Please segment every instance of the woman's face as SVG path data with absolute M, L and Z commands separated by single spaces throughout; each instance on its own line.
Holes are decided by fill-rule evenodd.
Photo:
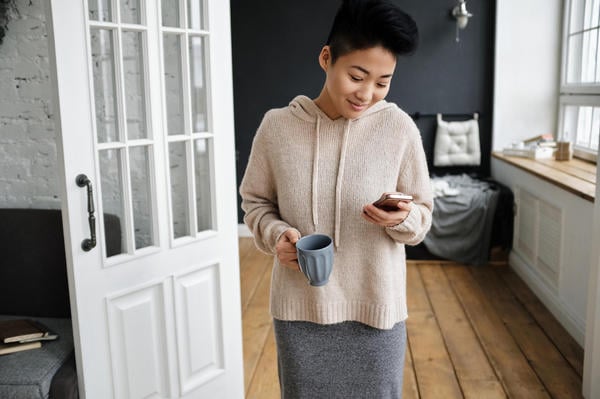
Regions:
M 330 118 L 335 119 L 342 116 L 348 119 L 354 119 L 360 116 L 364 111 L 387 95 L 396 64 L 396 58 L 391 52 L 380 46 L 360 50 L 356 50 L 337 58 L 336 62 L 332 64 L 329 46 L 325 46 L 321 52 L 319 59 L 320 64 L 326 73 L 326 82 L 321 96 L 322 100 L 317 103 Z

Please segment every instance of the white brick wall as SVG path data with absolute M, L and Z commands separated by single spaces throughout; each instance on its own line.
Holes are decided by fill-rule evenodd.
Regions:
M 0 47 L 0 207 L 53 208 L 60 207 L 57 173 L 57 158 L 54 125 L 47 41 L 43 0 L 16 0 L 18 14 L 9 22 L 8 30 Z
M 0 47 L 0 207 L 60 208 L 57 153 L 52 102 L 53 97 L 49 66 L 44 0 L 16 0 L 18 12 L 10 22 L 7 33 Z M 126 83 L 127 124 L 131 138 L 146 137 L 146 124 L 141 119 L 146 115 L 141 111 L 145 90 L 140 89 L 144 80 L 139 76 L 141 61 L 137 45 L 129 34 L 123 45 Z M 144 158 L 130 152 L 130 161 L 135 166 L 131 175 L 136 236 L 139 246 L 150 243 L 151 220 L 147 218 L 150 207 L 146 177 L 150 175 Z M 168 108 L 170 133 L 183 133 L 182 98 L 178 47 L 166 46 L 167 98 L 170 104 Z M 187 197 L 184 153 L 175 151 L 173 144 L 170 149 L 170 161 L 176 236 L 186 235 Z M 124 221 L 116 157 L 110 165 L 100 162 L 103 179 L 95 184 L 102 187 L 103 211 L 119 215 Z M 204 163 L 202 157 L 208 156 L 199 143 L 195 148 L 198 165 L 195 171 L 198 193 L 199 225 L 205 229 L 210 223 L 210 200 L 207 192 L 208 170 L 200 167 Z M 93 47 L 94 66 L 94 83 L 110 87 L 113 80 L 112 48 Z M 114 92 L 96 97 L 98 117 L 96 123 L 101 131 L 115 130 L 115 114 L 101 113 L 114 108 Z M 199 104 L 196 110 L 200 115 L 196 118 L 201 122 L 197 129 L 202 130 L 205 124 L 204 83 L 200 75 L 203 71 L 195 72 L 196 83 L 194 100 Z M 108 158 L 106 153 L 100 153 L 100 159 Z M 116 132 L 112 132 L 111 140 L 115 140 Z M 126 153 L 122 149 L 119 156 L 124 157 Z M 98 38 L 97 32 L 91 39 Z

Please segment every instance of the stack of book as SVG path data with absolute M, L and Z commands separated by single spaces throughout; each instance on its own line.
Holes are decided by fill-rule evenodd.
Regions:
M 0 321 L 0 355 L 33 349 L 40 348 L 43 340 L 54 340 L 58 338 L 57 334 L 53 332 L 41 323 L 30 319 L 14 319 Z
M 519 143 L 515 143 L 512 147 L 503 149 L 503 155 L 523 157 L 534 159 L 548 159 L 552 158 L 557 146 L 556 142 L 551 134 L 543 134 L 529 138 Z
M 514 156 L 527 158 L 534 159 L 548 159 L 552 158 L 554 152 L 554 148 L 536 147 L 522 148 L 507 148 L 503 149 L 503 154 L 509 156 Z
M 554 138 L 552 134 L 541 134 L 526 139 L 523 141 L 525 144 L 529 144 L 547 142 L 553 142 Z

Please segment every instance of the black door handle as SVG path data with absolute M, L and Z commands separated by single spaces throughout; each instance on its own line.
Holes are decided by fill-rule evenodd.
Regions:
M 84 251 L 89 251 L 96 246 L 96 233 L 95 220 L 94 211 L 95 213 L 93 198 L 93 190 L 92 186 L 91 181 L 85 174 L 81 174 L 76 177 L 76 183 L 79 187 L 83 187 L 87 186 L 88 218 L 89 225 L 91 238 L 87 238 L 83 240 L 81 246 Z

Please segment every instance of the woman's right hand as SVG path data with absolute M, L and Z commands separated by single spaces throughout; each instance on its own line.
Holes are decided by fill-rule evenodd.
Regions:
M 292 270 L 299 271 L 300 269 L 297 258 L 297 253 L 295 244 L 300 238 L 299 233 L 294 229 L 287 229 L 281 236 L 276 245 L 276 254 L 280 264 L 281 265 Z

